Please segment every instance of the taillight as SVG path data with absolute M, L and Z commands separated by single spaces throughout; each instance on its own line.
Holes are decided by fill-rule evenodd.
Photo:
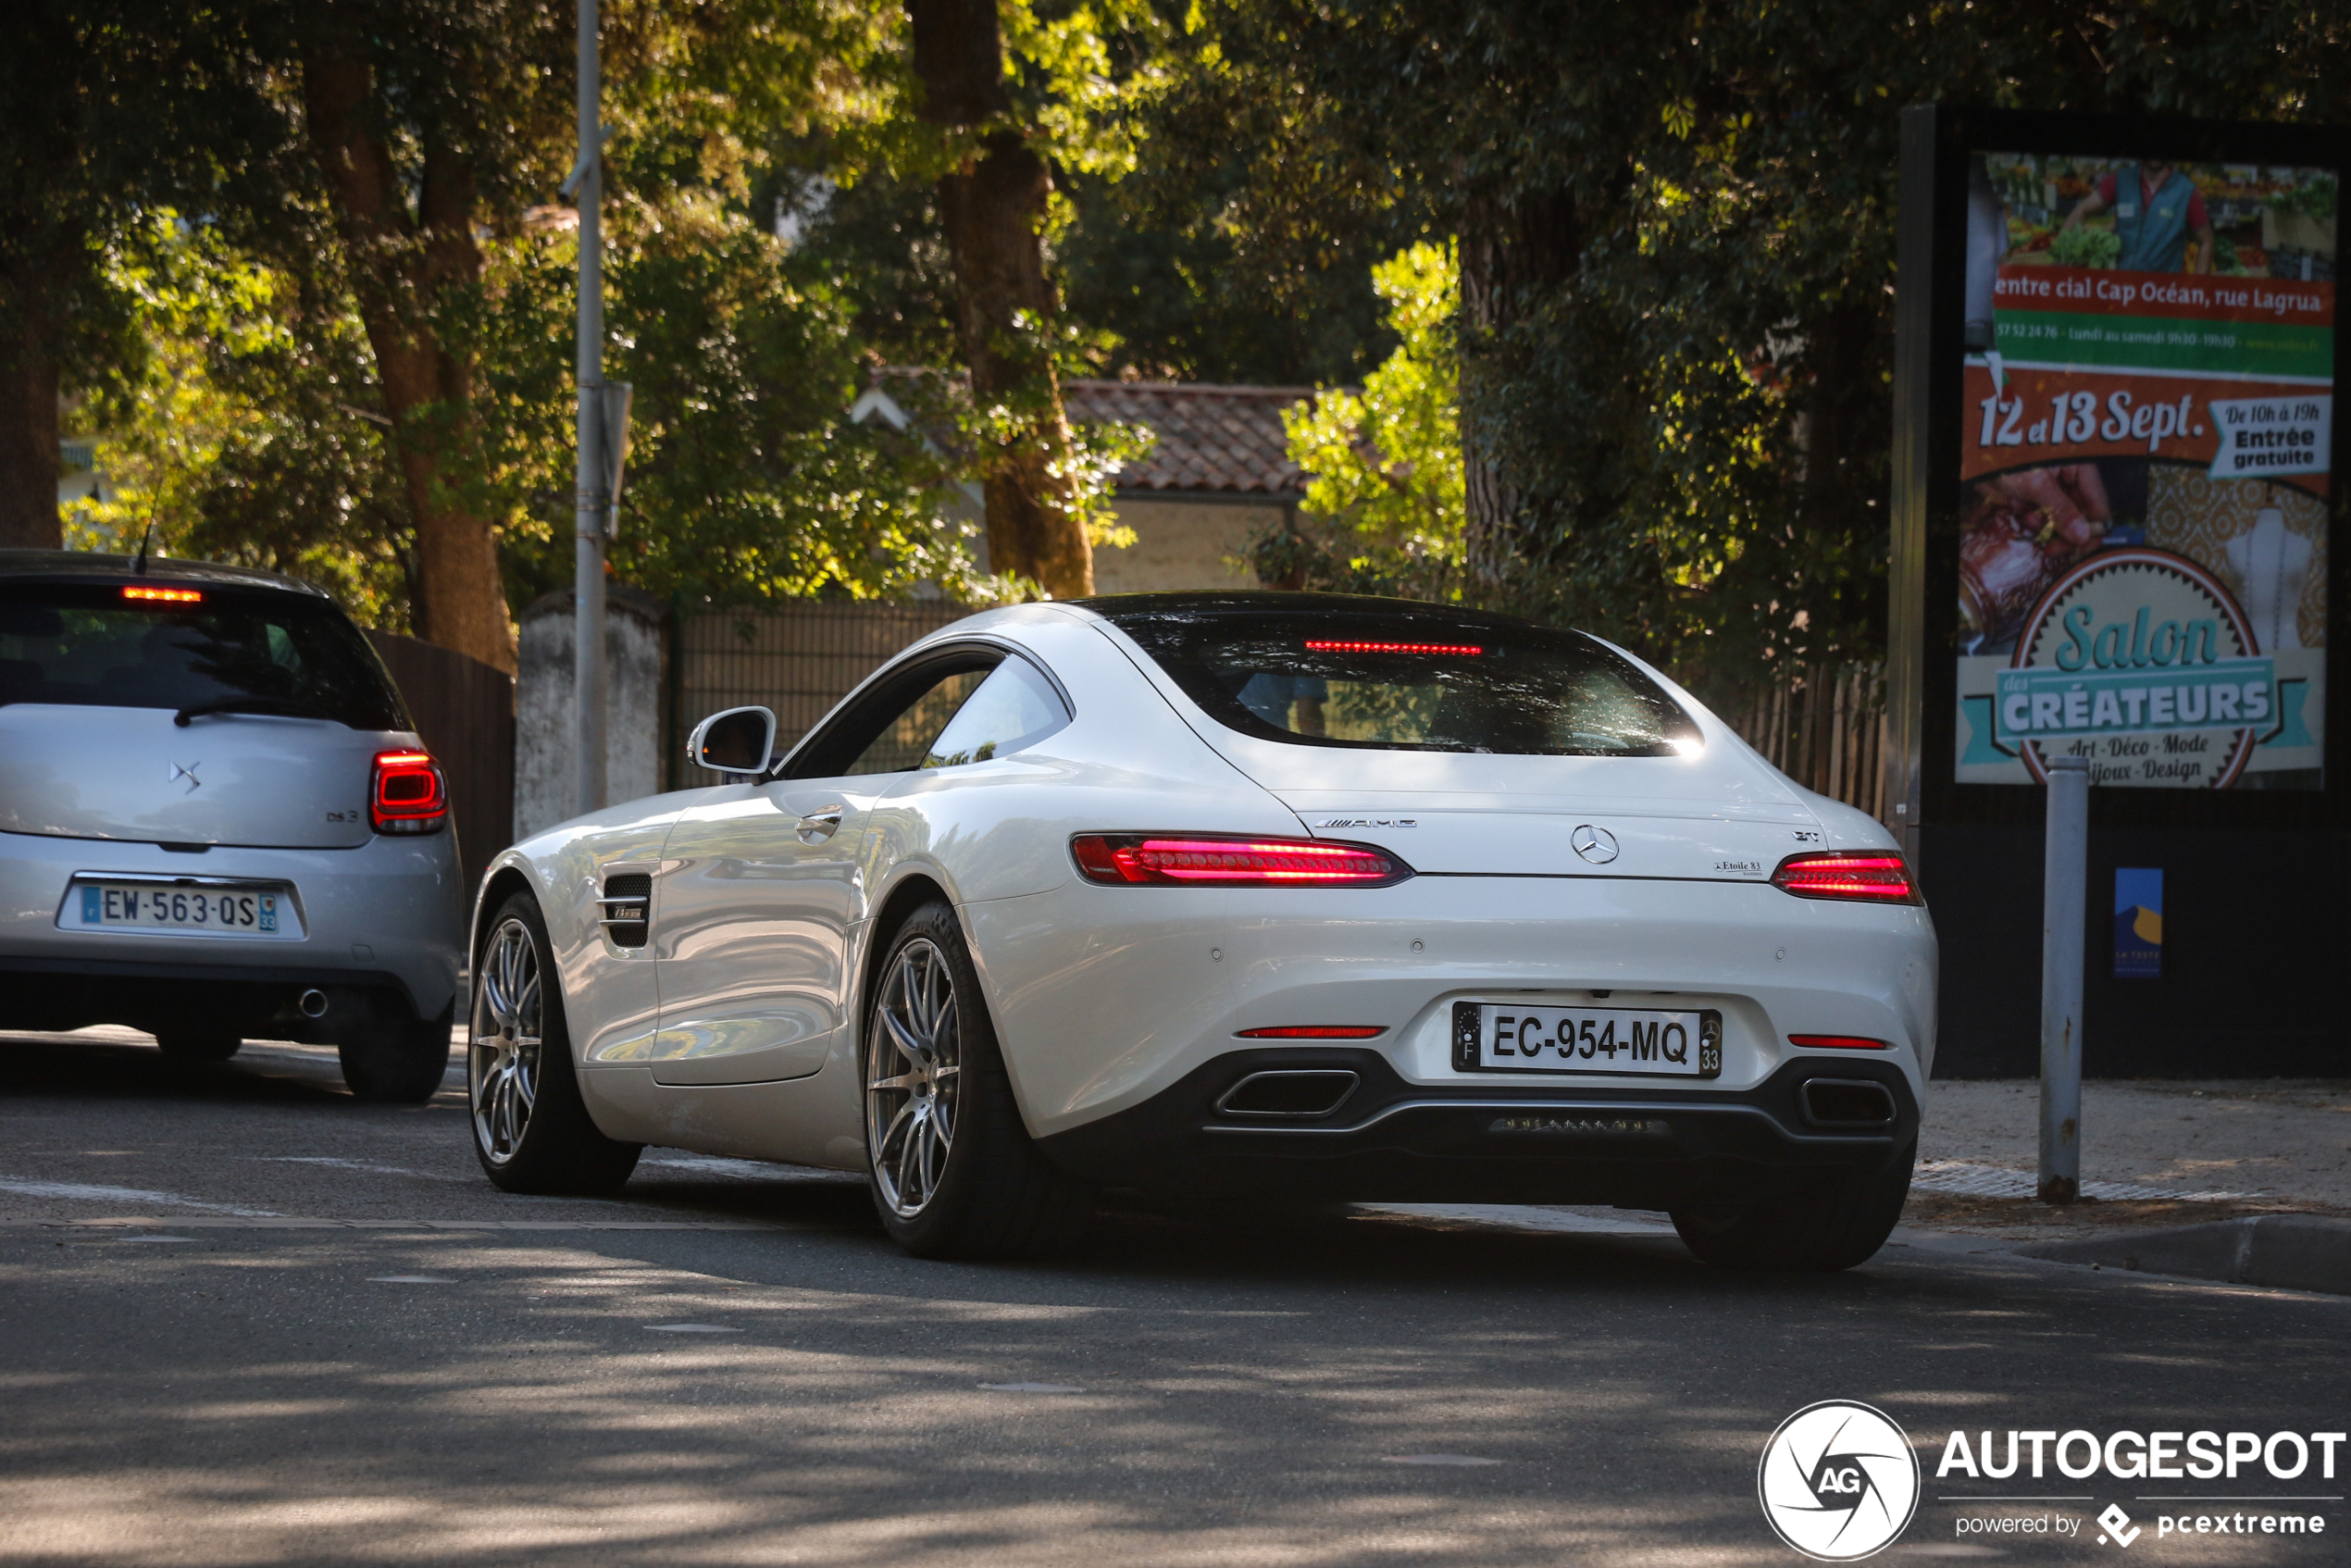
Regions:
M 1922 902 L 1904 861 L 1897 853 L 1830 852 L 1792 855 L 1782 863 L 1771 880 L 1787 893 L 1805 898 L 1886 903 L 1918 903 Z
M 1078 869 L 1089 879 L 1098 883 L 1263 887 L 1293 886 L 1387 886 L 1412 877 L 1412 869 L 1394 857 L 1369 846 L 1316 840 L 1189 835 L 1081 835 L 1071 841 Z
M 1238 1038 L 1265 1039 L 1364 1039 L 1375 1038 L 1387 1031 L 1385 1026 L 1346 1026 L 1312 1025 L 1259 1027 L 1238 1031 Z
M 1873 1038 L 1835 1035 L 1819 1035 L 1803 1034 L 1788 1036 L 1791 1044 L 1804 1049 L 1823 1049 L 1884 1051 L 1892 1049 L 1890 1042 Z
M 429 753 L 419 751 L 380 752 L 374 759 L 370 801 L 371 821 L 376 832 L 389 834 L 426 834 L 440 831 L 446 823 L 449 805 L 443 775 Z

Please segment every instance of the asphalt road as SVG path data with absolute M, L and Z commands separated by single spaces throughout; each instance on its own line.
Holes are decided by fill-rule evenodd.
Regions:
M 1934 1476 L 1949 1428 L 2342 1430 L 2350 1412 L 2351 1300 L 2133 1277 L 1912 1244 L 1838 1277 L 1743 1276 L 1707 1271 L 1659 1235 L 1528 1231 L 1363 1212 L 1252 1223 L 1115 1214 L 1084 1257 L 1051 1267 L 920 1263 L 885 1243 L 854 1182 L 657 1151 L 617 1201 L 504 1197 L 474 1170 L 457 1091 L 414 1111 L 355 1105 L 324 1053 L 258 1047 L 222 1068 L 174 1067 L 131 1039 L 0 1039 L 0 1562 L 123 1563 L 1529 1564 L 1795 1563 L 1757 1505 L 1757 1457 L 1781 1421 L 1816 1400 L 1868 1400 L 1904 1425 L 1924 1466 L 1924 1501 L 1890 1557 L 2118 1558 L 2088 1518 L 2118 1501 L 2142 1528 L 2127 1556 L 2185 1563 L 2344 1562 L 2351 1524 L 2343 1481 L 1992 1483 Z M 2322 1516 L 2322 1537 L 2158 1536 L 2146 1493 L 2329 1500 L 2208 1505 Z M 1961 1518 L 2071 1516 L 2076 1537 L 1959 1535 Z M 2076 1500 L 1959 1504 L 1948 1498 L 2014 1490 Z

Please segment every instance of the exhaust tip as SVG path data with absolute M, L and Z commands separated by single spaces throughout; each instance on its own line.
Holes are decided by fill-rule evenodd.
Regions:
M 1882 1083 L 1865 1079 L 1812 1078 L 1802 1083 L 1798 1096 L 1807 1119 L 1816 1126 L 1851 1130 L 1882 1129 L 1890 1126 L 1897 1117 L 1893 1096 Z
M 1342 1069 L 1264 1070 L 1246 1076 L 1217 1101 L 1215 1110 L 1227 1116 L 1314 1118 L 1337 1111 L 1360 1081 L 1355 1072 Z
M 313 1019 L 323 1017 L 330 1010 L 330 999 L 324 991 L 317 989 L 308 989 L 300 994 L 297 1003 L 299 1009 L 305 1016 Z

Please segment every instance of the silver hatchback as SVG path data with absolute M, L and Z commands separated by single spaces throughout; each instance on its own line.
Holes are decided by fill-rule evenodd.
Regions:
M 62 1029 L 115 1022 L 152 1032 L 167 1055 L 224 1061 L 249 1037 L 337 1045 L 348 1086 L 361 1099 L 416 1102 L 431 1095 L 445 1071 L 463 950 L 466 899 L 444 781 L 378 657 L 345 615 L 318 590 L 255 569 L 65 553 L 0 551 L 0 1028 Z

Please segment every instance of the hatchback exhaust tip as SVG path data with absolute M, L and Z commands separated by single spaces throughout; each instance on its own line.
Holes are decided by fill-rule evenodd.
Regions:
M 1799 1099 L 1807 1120 L 1819 1126 L 1852 1130 L 1886 1128 L 1894 1123 L 1897 1112 L 1893 1097 L 1884 1085 L 1868 1079 L 1811 1078 L 1800 1085 Z
M 330 999 L 324 991 L 317 989 L 310 989 L 303 991 L 298 998 L 297 1004 L 300 1011 L 305 1017 L 312 1019 L 321 1018 L 329 1012 Z

